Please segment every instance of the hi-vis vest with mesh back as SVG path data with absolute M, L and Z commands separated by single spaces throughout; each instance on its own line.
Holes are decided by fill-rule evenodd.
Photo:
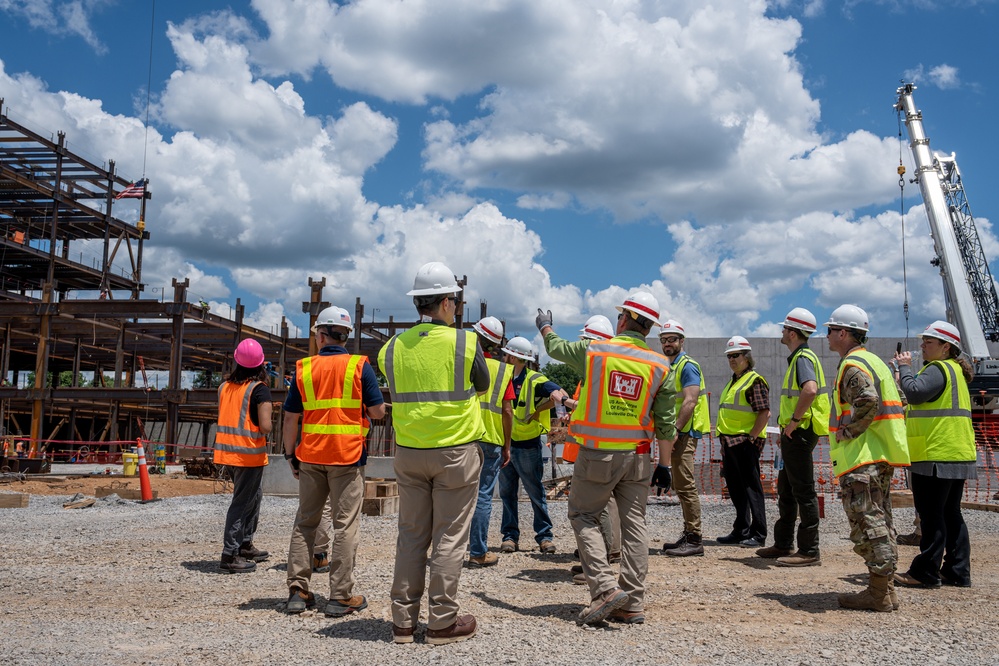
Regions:
M 541 401 L 537 393 L 537 387 L 549 381 L 547 377 L 535 371 L 527 369 L 525 378 L 520 388 L 514 408 L 514 419 L 511 440 L 524 441 L 533 439 L 550 430 L 551 426 L 550 409 L 546 409 L 539 413 L 536 418 L 531 420 L 535 413 L 535 406 Z
M 740 377 L 729 381 L 723 390 L 719 398 L 718 417 L 716 427 L 718 433 L 727 435 L 750 434 L 755 424 L 757 415 L 748 402 L 748 390 L 757 379 L 761 380 L 767 385 L 766 380 L 758 373 L 750 369 Z
M 670 368 L 667 358 L 650 350 L 645 341 L 626 336 L 617 336 L 607 341 L 594 341 L 587 347 L 585 379 L 576 409 L 569 427 L 572 438 L 584 448 L 615 451 L 633 451 L 640 445 L 649 445 L 655 435 L 655 422 L 651 411 L 655 397 L 666 379 Z
M 361 458 L 369 425 L 362 403 L 362 372 L 368 357 L 348 354 L 307 356 L 296 363 L 296 381 L 303 407 L 300 443 L 296 450 L 296 456 L 300 461 L 317 465 L 353 465 Z
M 906 441 L 906 427 L 901 399 L 889 369 L 879 358 L 865 349 L 859 348 L 846 355 L 840 362 L 833 397 L 835 410 L 830 419 L 829 431 L 830 451 L 834 474 L 838 477 L 864 465 L 877 462 L 886 462 L 894 466 L 909 466 L 909 456 Z M 852 405 L 842 403 L 840 397 L 840 384 L 847 366 L 855 366 L 871 377 L 880 400 L 879 408 L 873 422 L 859 437 L 837 442 L 836 433 L 841 427 L 849 425 L 852 419 Z
M 685 364 L 691 363 L 698 371 L 700 379 L 698 398 L 690 421 L 687 425 L 686 430 L 693 430 L 707 434 L 710 430 L 709 407 L 705 383 L 703 374 L 700 370 L 700 365 L 686 354 L 682 354 L 672 367 L 671 371 L 675 377 L 675 390 L 677 395 L 676 408 L 677 415 L 682 404 L 682 394 L 681 377 Z M 676 423 L 678 430 L 681 424 Z
M 250 419 L 250 401 L 254 388 L 262 383 L 254 381 L 241 384 L 225 382 L 218 388 L 219 402 L 219 413 L 213 458 L 214 463 L 239 467 L 256 467 L 268 465 L 266 436 Z
M 514 366 L 488 357 L 486 363 L 489 369 L 490 381 L 490 387 L 486 393 L 479 396 L 485 433 L 482 439 L 483 442 L 500 446 L 504 446 L 503 422 L 502 417 L 503 397 L 513 376 Z
M 379 352 L 379 364 L 388 382 L 392 398 L 392 419 L 398 445 L 409 448 L 428 449 L 450 447 L 481 440 L 485 432 L 478 397 L 469 377 L 477 347 L 475 332 L 455 329 L 446 326 L 424 323 L 393 337 Z
M 936 400 L 918 405 L 909 403 L 906 421 L 908 450 L 912 462 L 934 461 L 945 462 L 973 462 L 977 460 L 974 430 L 971 419 L 972 412 L 969 391 L 960 366 L 954 359 L 948 359 L 943 361 L 933 361 L 922 368 L 920 374 L 931 365 L 936 365 L 942 370 L 946 381 L 946 387 Z
M 794 415 L 801 393 L 801 388 L 797 375 L 797 362 L 799 356 L 804 356 L 811 361 L 816 375 L 817 393 L 811 405 L 798 424 L 800 428 L 811 428 L 816 435 L 827 435 L 831 406 L 829 391 L 825 381 L 823 368 L 816 354 L 807 347 L 801 346 L 791 357 L 782 385 L 778 423 L 782 429 L 789 424 Z

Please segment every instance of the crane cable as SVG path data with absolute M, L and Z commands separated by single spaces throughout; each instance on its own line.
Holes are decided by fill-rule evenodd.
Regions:
M 909 340 L 909 312 L 905 244 L 905 222 L 904 199 L 904 188 L 905 182 L 904 175 L 906 170 L 903 164 L 902 117 L 901 111 L 897 112 L 898 126 L 899 156 L 899 164 L 897 170 L 899 176 L 900 198 L 901 235 L 902 257 L 903 279 L 903 311 L 906 329 L 906 340 Z

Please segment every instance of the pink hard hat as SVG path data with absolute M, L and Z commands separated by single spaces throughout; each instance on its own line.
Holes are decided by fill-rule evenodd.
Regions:
M 237 364 L 246 368 L 256 368 L 264 364 L 265 360 L 264 352 L 260 343 L 253 339 L 244 339 L 237 347 L 234 353 L 234 358 Z

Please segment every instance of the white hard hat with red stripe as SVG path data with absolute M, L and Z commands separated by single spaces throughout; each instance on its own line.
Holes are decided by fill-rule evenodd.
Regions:
M 674 319 L 669 319 L 662 323 L 661 326 L 660 337 L 671 334 L 678 335 L 685 338 L 685 331 L 681 323 Z
M 533 348 L 530 342 L 524 337 L 518 336 L 509 340 L 506 346 L 502 350 L 503 352 L 520 359 L 533 362 L 534 358 Z
M 961 348 L 961 337 L 960 332 L 954 325 L 942 320 L 937 320 L 930 324 L 922 333 L 920 337 L 932 337 L 953 344 L 960 352 Z
M 660 319 L 660 307 L 657 299 L 650 293 L 643 291 L 637 291 L 627 297 L 621 306 L 615 308 L 620 312 L 630 311 L 641 317 L 652 320 L 653 323 L 658 323 Z
M 815 317 L 809 310 L 799 307 L 794 307 L 786 316 L 783 325 L 784 327 L 796 329 L 810 335 L 816 331 L 817 327 L 817 322 Z
M 606 340 L 612 338 L 614 334 L 613 326 L 608 318 L 602 315 L 594 315 L 589 318 L 581 330 L 580 339 L 601 340 Z
M 502 342 L 504 331 L 503 325 L 496 317 L 490 316 L 485 316 L 473 325 L 473 329 L 488 340 L 499 345 Z
M 747 339 L 737 335 L 730 338 L 726 344 L 725 353 L 726 355 L 735 353 L 751 351 L 751 346 Z

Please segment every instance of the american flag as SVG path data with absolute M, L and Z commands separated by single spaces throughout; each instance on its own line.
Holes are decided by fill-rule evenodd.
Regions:
M 147 179 L 140 179 L 130 185 L 120 193 L 116 195 L 115 199 L 130 198 L 143 198 L 144 196 L 145 188 L 148 181 Z

